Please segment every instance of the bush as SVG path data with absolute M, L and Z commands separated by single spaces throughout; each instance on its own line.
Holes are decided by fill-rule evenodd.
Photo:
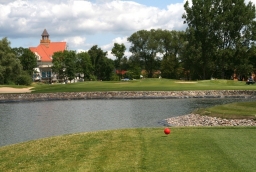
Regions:
M 27 86 L 32 84 L 32 79 L 30 75 L 26 74 L 21 74 L 23 75 L 18 76 L 16 80 L 16 84 L 19 85 L 27 85 Z
M 111 81 L 119 81 L 119 76 L 117 74 L 113 74 L 111 77 Z
M 96 81 L 97 79 L 98 78 L 94 75 L 90 75 L 89 80 L 92 81 Z

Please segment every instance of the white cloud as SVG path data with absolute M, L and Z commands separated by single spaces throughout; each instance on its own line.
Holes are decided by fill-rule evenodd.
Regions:
M 86 38 L 78 36 L 74 36 L 76 37 L 72 37 L 64 39 L 64 41 L 71 43 L 74 47 L 75 45 L 75 47 L 85 43 Z
M 183 6 L 186 0 L 183 0 L 183 3 L 171 3 L 167 7 L 162 9 L 155 7 L 151 7 L 127 0 L 43 0 L 39 1 L 31 0 L 0 0 L 0 39 L 3 37 L 7 37 L 15 41 L 20 40 L 14 45 L 27 46 L 32 42 L 36 44 L 28 46 L 36 46 L 40 40 L 40 36 L 44 28 L 49 32 L 51 41 L 59 41 L 63 40 L 67 41 L 70 49 L 80 51 L 90 49 L 93 45 L 97 45 L 107 52 L 112 59 L 116 59 L 110 53 L 115 41 L 116 43 L 124 43 L 127 49 L 125 54 L 129 57 L 128 49 L 130 45 L 126 38 L 139 30 L 157 28 L 172 30 L 182 30 L 187 27 L 183 23 L 182 15 L 185 11 Z M 247 4 L 249 0 L 244 0 Z M 256 0 L 251 0 L 255 4 Z M 95 35 L 97 38 L 92 39 Z M 99 35 L 103 35 L 99 39 Z M 192 0 L 189 0 L 190 4 Z
M 180 19 L 183 12 L 178 10 L 182 8 L 182 4 L 177 4 L 174 6 L 168 6 L 168 10 L 163 10 L 153 7 L 149 7 L 130 1 L 103 1 L 98 4 L 87 1 L 74 1 L 70 0 L 56 1 L 32 1 L 18 0 L 10 3 L 1 5 L 0 8 L 1 13 L 0 18 L 1 23 L 7 24 L 5 27 L 5 36 L 12 37 L 13 35 L 17 36 L 19 32 L 20 27 L 27 31 L 24 36 L 37 36 L 38 29 L 47 28 L 53 30 L 52 34 L 65 35 L 74 35 L 90 33 L 105 32 L 107 31 L 126 34 L 130 34 L 135 31 L 143 29 L 158 28 L 170 29 L 181 28 L 182 21 Z M 18 21 L 20 18 L 27 19 L 25 24 Z M 174 18 L 177 21 L 173 21 Z

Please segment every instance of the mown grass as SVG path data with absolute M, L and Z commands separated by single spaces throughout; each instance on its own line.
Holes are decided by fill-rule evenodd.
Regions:
M 65 84 L 51 84 L 53 85 L 45 84 L 33 84 L 34 89 L 33 90 L 34 93 L 59 92 L 79 92 L 100 91 L 172 91 L 195 90 L 256 90 L 256 85 L 246 85 L 244 81 L 222 80 L 205 80 L 189 82 L 185 82 L 180 80 L 162 79 L 139 79 L 141 80 L 125 81 L 89 81 L 77 83 Z
M 129 129 L 85 133 L 61 136 L 32 141 L 27 142 L 14 145 L 6 146 L 0 148 L 0 167 L 1 171 L 64 171 L 107 171 L 111 172 L 116 171 L 172 171 L 176 172 L 207 171 L 223 171 L 227 172 L 256 171 L 256 146 L 255 142 L 256 138 L 256 127 L 244 127 L 240 128 L 230 127 L 209 127 L 199 128 L 189 127 L 187 128 L 172 128 L 171 134 L 167 136 L 163 134 L 163 128 L 151 128 Z
M 243 119 L 241 118 L 248 119 L 255 119 L 256 121 L 256 102 L 240 102 L 238 103 L 233 103 L 221 105 L 217 105 L 212 107 L 207 108 L 203 108 L 195 110 L 193 113 L 195 113 L 203 115 L 218 117 L 232 119 Z
M 66 172 L 75 171 L 119 171 L 171 171 L 175 172 L 208 171 L 226 171 L 224 172 L 256 171 L 256 146 L 255 142 L 256 138 L 256 127 L 188 127 L 184 128 L 172 128 L 171 134 L 167 136 L 163 134 L 163 128 L 149 128 L 127 129 L 84 133 L 60 136 L 36 140 L 18 144 L 0 147 L 0 171 L 68 171 Z M 197 81 L 194 83 L 178 83 L 182 81 L 162 79 L 146 79 L 126 82 L 87 82 L 71 84 L 55 84 L 51 85 L 43 84 L 34 84 L 34 92 L 67 92 L 100 91 L 172 91 L 195 90 L 256 90 L 254 85 L 245 85 L 245 82 L 224 80 L 202 81 Z M 236 116 L 242 115 L 251 116 L 250 112 L 255 112 L 255 102 L 251 104 L 245 104 L 241 103 L 228 105 L 224 108 L 216 106 L 215 108 L 223 111 L 215 113 L 225 115 L 235 108 L 234 112 L 238 112 Z M 228 108 L 228 110 L 222 110 Z

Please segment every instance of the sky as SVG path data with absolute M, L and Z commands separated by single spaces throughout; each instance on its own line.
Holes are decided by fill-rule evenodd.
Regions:
M 126 39 L 139 30 L 161 29 L 172 30 L 185 30 L 187 26 L 183 22 L 182 15 L 184 12 L 184 4 L 187 0 L 42 0 L 38 1 L 32 0 L 0 0 L 0 39 L 7 37 L 11 43 L 11 47 L 22 47 L 24 48 L 35 47 L 40 43 L 41 35 L 45 28 L 48 32 L 52 42 L 66 41 L 68 45 L 68 50 L 74 50 L 78 52 L 83 51 L 88 51 L 92 46 L 97 45 L 104 51 L 108 51 L 108 57 L 112 59 L 116 58 L 110 53 L 115 43 L 124 43 L 127 49 L 125 56 L 130 57 L 129 48 L 130 44 Z M 250 0 L 255 4 L 256 0 Z M 244 0 L 247 4 L 249 0 Z

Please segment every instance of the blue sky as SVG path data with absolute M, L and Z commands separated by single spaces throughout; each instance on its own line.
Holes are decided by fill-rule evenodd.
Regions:
M 167 5 L 172 4 L 179 3 L 183 3 L 183 0 L 132 0 L 135 2 L 148 6 L 159 7 L 157 8 L 163 9 L 167 7 Z

